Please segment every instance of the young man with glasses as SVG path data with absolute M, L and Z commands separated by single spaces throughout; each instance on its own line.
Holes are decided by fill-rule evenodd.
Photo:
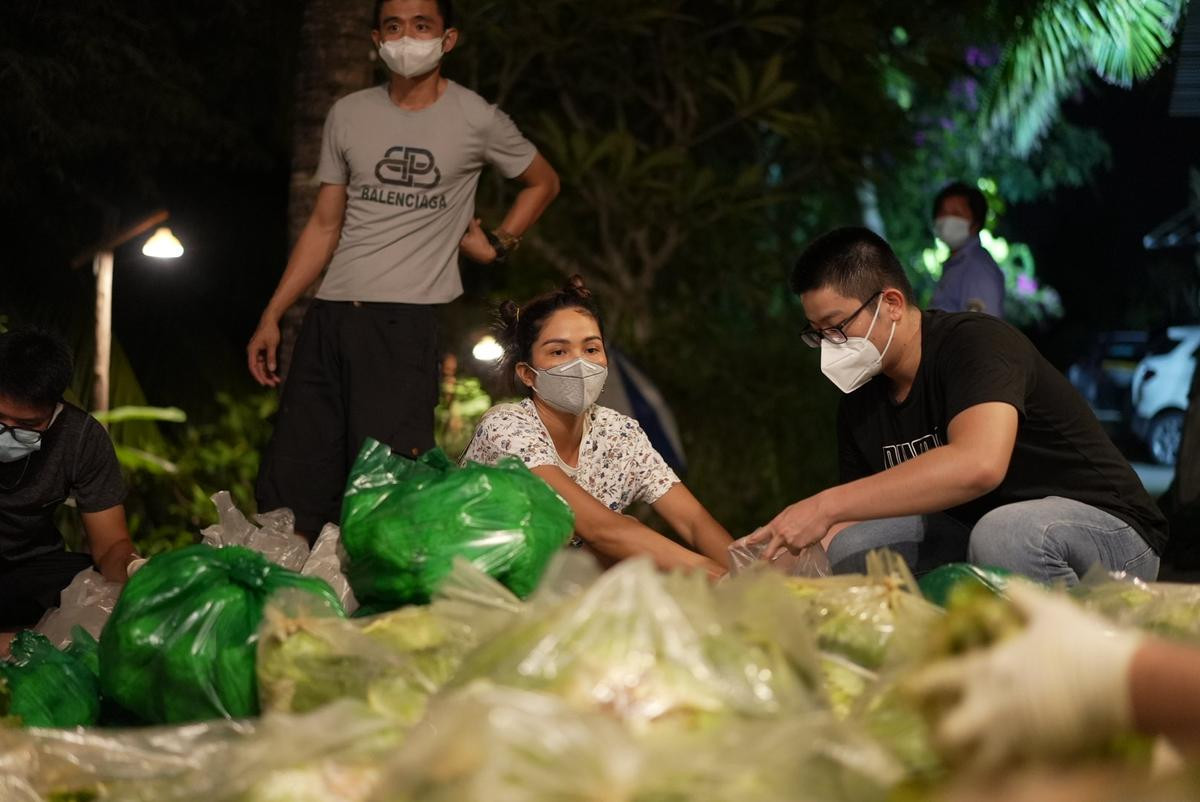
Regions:
M 1152 581 L 1168 536 L 1166 522 L 1126 460 L 1103 431 L 1086 402 L 1019 331 L 992 316 L 975 312 L 920 311 L 902 267 L 886 241 L 864 228 L 840 228 L 819 238 L 800 257 L 790 279 L 811 324 L 800 336 L 807 345 L 821 348 L 821 371 L 845 393 L 838 414 L 840 484 L 786 508 L 755 535 L 770 544 L 767 556 L 823 541 L 835 572 L 864 571 L 867 551 L 884 547 L 898 551 L 918 575 L 946 562 L 963 561 L 1009 569 L 1041 581 L 1074 583 L 1096 563 Z
M 95 566 L 107 579 L 124 582 L 130 565 L 137 557 L 127 527 L 123 504 L 125 489 L 113 446 L 104 427 L 82 410 L 62 400 L 72 376 L 71 357 L 65 345 L 56 338 L 34 330 L 14 330 L 0 335 L 0 654 L 6 653 L 11 636 L 3 633 L 35 624 L 47 609 L 58 605 L 60 592 L 82 570 Z M 57 507 L 73 498 L 86 532 L 90 553 L 69 553 L 52 519 Z

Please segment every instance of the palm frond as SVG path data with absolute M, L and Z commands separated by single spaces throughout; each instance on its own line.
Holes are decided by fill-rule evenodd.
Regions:
M 1080 17 L 1086 12 L 1095 20 L 1096 28 L 1086 41 L 1089 65 L 1105 80 L 1120 86 L 1127 87 L 1154 74 L 1173 41 L 1173 35 L 1187 0 L 1125 0 L 1121 2 L 1094 2 L 1081 6 Z M 1089 29 L 1094 24 L 1089 19 Z
M 1079 88 L 1092 71 L 1111 84 L 1127 87 L 1154 74 L 1173 41 L 1174 32 L 1188 0 L 1043 0 L 1020 28 L 1006 50 L 985 94 L 981 121 L 986 135 L 1010 137 L 1012 149 L 1019 155 L 1028 155 L 1057 116 L 1062 99 Z

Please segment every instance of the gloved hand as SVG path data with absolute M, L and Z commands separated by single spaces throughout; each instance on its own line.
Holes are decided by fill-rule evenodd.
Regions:
M 1012 580 L 1005 592 L 1026 618 L 1027 626 L 1021 633 L 986 650 L 932 666 L 909 681 L 908 689 L 923 698 L 957 697 L 957 701 L 935 728 L 934 736 L 941 747 L 982 771 L 996 768 L 1014 758 L 1051 756 L 1070 753 L 1102 741 L 1132 724 L 1129 669 L 1142 635 L 1121 629 L 1085 611 L 1068 598 L 1053 595 L 1023 580 Z

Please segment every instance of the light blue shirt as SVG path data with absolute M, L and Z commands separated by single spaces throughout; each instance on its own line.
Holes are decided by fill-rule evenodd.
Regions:
M 1003 273 L 993 258 L 983 247 L 976 235 L 944 263 L 942 275 L 929 307 L 951 312 L 966 311 L 982 307 L 982 311 L 1003 319 L 1005 286 Z

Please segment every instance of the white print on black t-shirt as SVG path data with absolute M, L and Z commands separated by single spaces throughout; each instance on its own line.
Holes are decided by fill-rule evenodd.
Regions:
M 891 468 L 901 463 L 912 459 L 933 449 L 944 445 L 936 429 L 934 433 L 926 435 L 911 441 L 883 447 L 885 469 Z

